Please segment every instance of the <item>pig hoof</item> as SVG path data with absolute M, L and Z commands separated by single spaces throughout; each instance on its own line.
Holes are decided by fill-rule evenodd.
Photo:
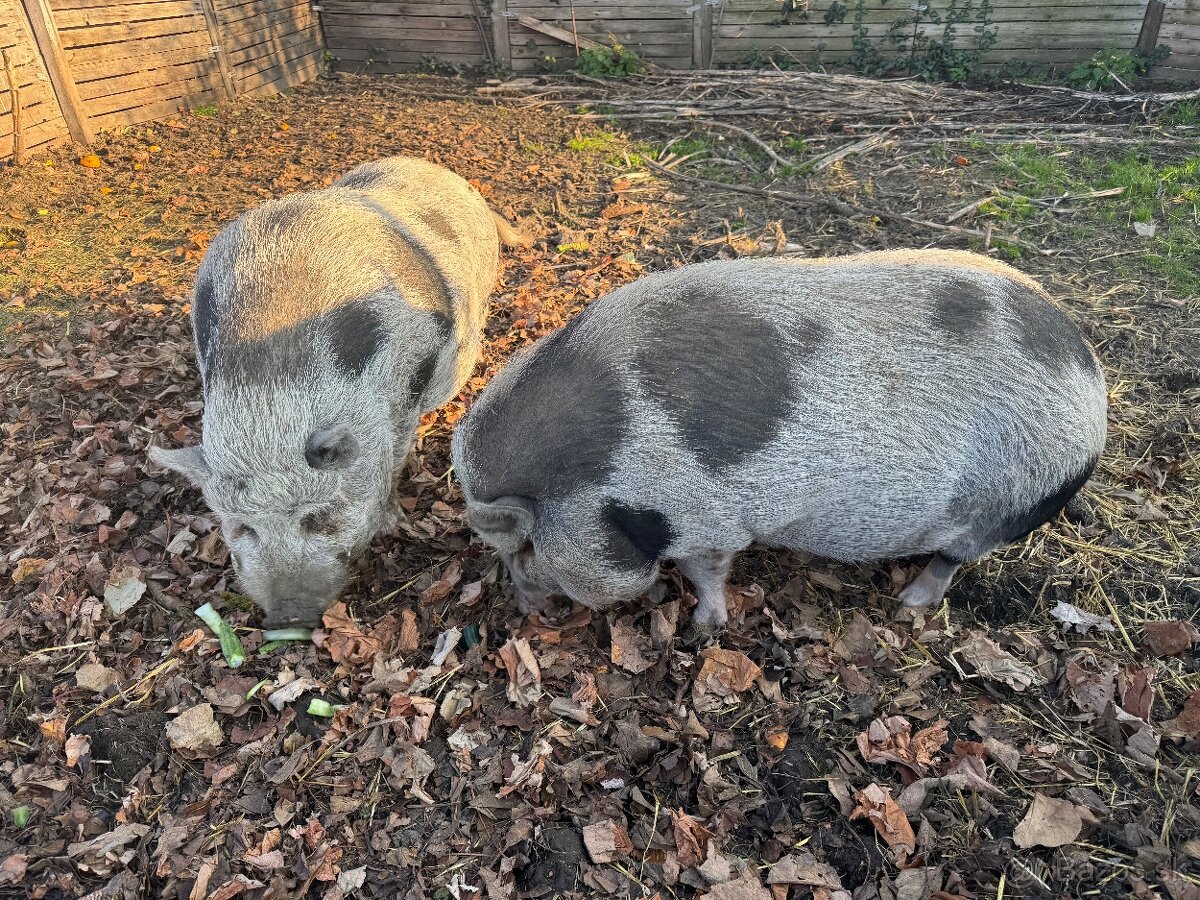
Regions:
M 727 612 L 724 608 L 718 609 L 697 609 L 692 618 L 692 623 L 695 628 L 713 631 L 721 629 L 726 625 L 728 617 Z
M 900 592 L 899 597 L 904 606 L 912 608 L 921 608 L 930 606 L 941 602 L 944 594 L 936 587 L 923 582 L 919 578 Z

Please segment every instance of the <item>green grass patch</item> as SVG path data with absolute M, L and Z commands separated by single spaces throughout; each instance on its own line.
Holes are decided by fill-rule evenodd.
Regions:
M 1200 152 L 1179 162 L 1163 163 L 1150 157 L 1148 150 L 1131 151 L 1119 157 L 1085 154 L 1058 148 L 1045 149 L 1032 144 L 1001 146 L 995 168 L 1010 195 L 991 198 L 979 210 L 998 222 L 1025 222 L 1036 218 L 1043 212 L 1031 199 L 1121 188 L 1120 195 L 1083 199 L 1068 223 L 1082 242 L 1101 229 L 1145 252 L 1123 257 L 1117 271 L 1129 278 L 1160 278 L 1171 291 L 1189 297 L 1200 290 Z M 1154 236 L 1137 235 L 1134 223 L 1154 224 Z M 1176 115 L 1195 115 L 1194 109 Z
M 568 141 L 567 146 L 571 151 L 582 152 L 601 151 L 610 149 L 619 137 L 613 132 L 600 132 L 596 134 L 578 136 Z
M 194 116 L 201 117 L 214 117 L 218 115 L 220 109 L 215 105 L 202 105 L 193 108 L 191 111 Z

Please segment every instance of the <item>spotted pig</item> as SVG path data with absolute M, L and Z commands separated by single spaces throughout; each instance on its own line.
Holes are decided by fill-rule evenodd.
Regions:
M 444 403 L 459 390 L 475 363 L 488 299 L 497 277 L 500 239 L 512 244 L 520 237 L 491 211 L 479 193 L 457 174 L 420 159 L 396 157 L 360 165 L 327 188 L 264 203 L 224 228 L 209 247 L 196 279 L 192 321 L 205 401 L 202 444 L 184 449 L 152 449 L 154 461 L 191 479 L 219 518 L 242 587 L 265 610 L 267 626 L 313 625 L 346 583 L 349 564 L 378 532 L 395 524 L 391 489 L 411 446 L 420 415 Z
M 1106 391 L 1101 369 L 1079 330 L 1030 277 L 986 257 L 962 252 L 906 251 L 804 261 L 746 260 L 704 263 L 655 274 L 613 292 L 512 361 L 488 386 L 453 436 L 453 461 L 465 496 L 469 524 L 505 559 L 522 609 L 529 611 L 556 594 L 599 610 L 652 588 L 663 562 L 673 561 L 696 588 L 695 623 L 713 627 L 726 621 L 724 585 L 734 555 L 755 540 L 845 561 L 932 555 L 922 573 L 899 594 L 905 605 L 922 606 L 940 601 L 959 567 L 1022 537 L 1055 515 L 1087 480 L 1105 443 Z

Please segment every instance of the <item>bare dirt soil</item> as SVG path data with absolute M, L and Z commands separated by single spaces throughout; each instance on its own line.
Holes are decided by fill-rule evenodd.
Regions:
M 608 88 L 572 80 L 489 93 L 462 79 L 345 77 L 264 101 L 231 104 L 100 139 L 97 169 L 68 149 L 0 173 L 0 429 L 0 896 L 45 898 L 522 897 L 902 898 L 1127 897 L 1195 900 L 1200 894 L 1200 378 L 1200 303 L 1195 286 L 1195 110 L 1107 105 L 994 91 L 983 104 L 948 91 L 795 81 L 772 100 L 711 75 L 694 79 L 692 119 L 642 103 L 683 89 L 663 82 Z M 820 255 L 909 246 L 965 247 L 1002 255 L 1041 279 L 1095 342 L 1110 379 L 1111 440 L 1096 477 L 1056 522 L 960 576 L 945 608 L 920 621 L 898 614 L 894 596 L 921 561 L 845 566 L 786 552 L 750 551 L 735 566 L 730 628 L 713 641 L 687 628 L 691 595 L 672 572 L 664 601 L 602 615 L 570 609 L 556 622 L 517 614 L 494 556 L 469 539 L 448 461 L 448 437 L 463 408 L 512 353 L 639 273 L 700 259 L 770 253 Z M 147 446 L 198 441 L 202 406 L 187 314 L 191 281 L 206 245 L 221 224 L 263 199 L 327 183 L 362 160 L 395 153 L 421 154 L 464 175 L 537 242 L 505 259 L 482 362 L 464 395 L 425 421 L 401 491 L 408 522 L 376 544 L 315 642 L 262 649 L 255 610 L 237 592 L 216 524 L 195 492 L 146 463 Z M 233 671 L 193 610 L 209 600 L 239 629 L 250 661 Z M 757 116 L 706 103 L 715 95 L 760 103 Z M 875 133 L 878 142 L 832 163 L 823 155 Z M 333 716 L 309 713 L 313 697 L 333 704 Z M 1153 238 L 1131 227 L 1157 221 Z

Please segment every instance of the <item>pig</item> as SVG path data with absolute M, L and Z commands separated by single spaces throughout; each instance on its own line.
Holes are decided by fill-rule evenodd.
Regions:
M 264 610 L 266 627 L 313 626 L 347 583 L 350 567 L 376 534 L 394 527 L 398 514 L 391 498 L 422 414 L 443 404 L 458 392 L 476 362 L 489 297 L 497 278 L 501 242 L 510 245 L 524 241 L 462 177 L 420 158 L 393 157 L 360 165 L 328 187 L 263 203 L 224 228 L 210 244 L 197 275 L 191 317 L 205 403 L 201 444 L 181 449 L 150 448 L 152 461 L 191 480 L 218 518 L 242 589 Z
M 1033 280 L 1006 264 L 967 252 L 913 250 L 798 261 L 763 259 L 707 262 L 649 275 L 593 303 L 564 327 L 519 354 L 492 380 L 455 430 L 451 452 L 470 527 L 504 559 L 522 612 L 562 596 L 597 610 L 644 595 L 654 586 L 662 563 L 671 561 L 696 589 L 695 625 L 710 629 L 726 623 L 725 583 L 734 555 L 754 541 L 847 562 L 932 555 L 922 571 L 899 595 L 905 605 L 921 607 L 940 602 L 958 568 L 1023 537 L 1055 515 L 1088 479 L 1106 442 L 1106 388 L 1099 364 L 1078 328 Z

